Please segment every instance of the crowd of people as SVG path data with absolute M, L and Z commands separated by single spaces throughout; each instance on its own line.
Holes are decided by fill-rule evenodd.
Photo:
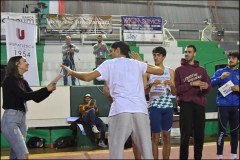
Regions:
M 176 96 L 177 105 L 180 107 L 180 159 L 188 159 L 189 151 L 189 139 L 193 134 L 194 140 L 194 159 L 201 159 L 203 150 L 204 140 L 206 95 L 211 92 L 212 88 L 216 86 L 220 87 L 225 86 L 230 81 L 232 85 L 226 89 L 227 95 L 223 95 L 219 89 L 216 100 L 218 111 L 219 130 L 217 140 L 217 159 L 223 159 L 223 154 L 224 136 L 227 130 L 228 121 L 230 125 L 231 145 L 231 159 L 236 159 L 237 155 L 239 128 L 239 70 L 237 66 L 239 63 L 239 51 L 227 53 L 228 59 L 228 66 L 219 70 L 210 78 L 205 70 L 194 57 L 197 55 L 197 48 L 193 45 L 187 45 L 184 51 L 184 58 L 181 59 L 181 65 L 174 70 L 163 63 L 167 55 L 166 49 L 162 47 L 155 47 L 152 51 L 154 65 L 143 62 L 140 56 L 136 52 L 131 52 L 130 47 L 127 43 L 121 41 L 112 43 L 108 51 L 106 44 L 102 42 L 102 36 L 98 36 L 98 42 L 94 47 L 94 53 L 96 57 L 96 69 L 89 72 L 80 72 L 76 71 L 73 59 L 74 53 L 80 51 L 75 45 L 71 43 L 71 37 L 66 35 L 66 44 L 62 46 L 63 60 L 62 68 L 64 73 L 64 85 L 67 85 L 67 76 L 72 76 L 72 85 L 75 85 L 75 79 L 86 81 L 90 81 L 100 77 L 104 82 L 104 94 L 111 104 L 108 120 L 108 130 L 109 134 L 108 141 L 110 159 L 124 159 L 124 145 L 128 138 L 132 138 L 135 158 L 152 159 L 158 159 L 159 155 L 158 150 L 158 145 L 161 132 L 163 141 L 163 150 L 162 155 L 164 159 L 169 159 L 171 152 L 171 138 L 170 136 L 173 123 L 173 104 L 171 96 Z M 24 140 L 26 136 L 27 129 L 26 125 L 27 101 L 32 100 L 39 102 L 48 97 L 56 88 L 56 84 L 52 83 L 45 87 L 36 91 L 32 91 L 27 82 L 23 77 L 23 73 L 28 70 L 28 63 L 24 57 L 20 56 L 10 58 L 8 62 L 6 78 L 3 82 L 3 106 L 4 112 L 1 124 L 1 130 L 4 136 L 10 144 L 10 159 L 21 159 L 28 158 L 28 151 Z M 85 94 L 83 104 L 79 104 L 79 110 L 82 120 L 90 125 L 93 133 L 100 133 L 100 137 L 99 146 L 106 148 L 108 146 L 104 143 L 106 126 L 98 116 L 98 108 L 95 101 L 90 94 Z M 149 89 L 149 107 L 146 101 L 144 90 Z M 110 60 L 106 60 L 106 53 L 109 53 Z

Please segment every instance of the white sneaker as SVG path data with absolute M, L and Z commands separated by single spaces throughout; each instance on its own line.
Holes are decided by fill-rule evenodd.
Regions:
M 232 154 L 231 152 L 231 160 L 236 160 L 237 158 L 237 154 Z
M 93 125 L 92 128 L 92 132 L 95 133 L 99 133 L 99 131 L 96 126 L 97 125 Z
M 222 160 L 223 159 L 223 155 L 217 155 L 218 160 Z
M 98 144 L 98 146 L 105 148 L 109 147 L 103 142 L 105 141 L 101 140 L 100 140 Z

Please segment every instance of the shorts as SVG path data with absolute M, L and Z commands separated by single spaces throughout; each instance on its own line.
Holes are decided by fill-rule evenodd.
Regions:
M 151 132 L 154 133 L 158 133 L 162 131 L 170 131 L 172 127 L 173 121 L 173 109 L 171 108 L 161 108 L 151 107 L 150 110 L 150 120 Z

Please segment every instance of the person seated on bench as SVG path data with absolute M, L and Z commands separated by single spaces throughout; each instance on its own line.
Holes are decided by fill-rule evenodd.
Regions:
M 90 94 L 86 94 L 84 97 L 84 103 L 79 105 L 80 116 L 81 116 L 83 122 L 87 123 L 91 126 L 93 134 L 94 133 L 99 133 L 97 126 L 100 127 L 100 131 L 101 131 L 100 135 L 100 139 L 98 145 L 99 146 L 105 148 L 107 148 L 107 146 L 104 141 L 105 139 L 106 126 L 104 122 L 98 117 L 97 116 L 99 110 L 96 104 L 96 100 L 92 99 L 91 95 Z

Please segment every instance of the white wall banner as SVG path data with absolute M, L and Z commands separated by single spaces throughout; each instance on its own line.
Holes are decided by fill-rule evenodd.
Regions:
M 35 38 L 35 29 L 36 25 L 21 22 L 14 20 L 7 19 L 5 20 L 6 28 L 6 40 L 7 56 L 7 60 L 14 56 L 18 56 L 20 55 L 26 58 L 29 64 L 29 70 L 24 74 L 24 78 L 28 81 L 29 85 L 34 86 L 39 86 L 39 77 L 37 64 L 36 51 L 36 46 L 34 38 Z
M 11 19 L 27 23 L 33 24 L 37 24 L 37 14 L 35 13 L 19 13 L 5 12 L 1 12 L 1 35 L 6 35 L 6 23 L 5 25 L 6 19 Z M 35 29 L 36 30 L 35 33 L 36 33 L 35 36 L 35 40 L 37 43 L 37 25 Z
M 145 33 L 123 33 L 124 39 L 126 41 L 135 41 L 150 42 L 156 42 L 158 43 L 163 41 L 163 34 Z
M 121 19 L 122 19 L 123 37 L 125 41 L 133 41 L 138 42 L 136 41 L 149 42 L 154 42 L 159 43 L 163 42 L 163 36 L 162 27 L 163 29 L 162 21 L 162 17 L 151 17 L 133 16 L 122 16 Z

